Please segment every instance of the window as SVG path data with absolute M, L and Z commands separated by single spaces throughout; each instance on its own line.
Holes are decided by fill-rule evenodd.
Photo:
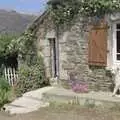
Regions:
M 102 26 L 98 26 L 98 28 L 94 27 L 92 28 L 89 34 L 89 38 L 88 51 L 88 61 L 89 65 L 102 66 L 106 66 L 107 64 L 107 28 L 106 26 L 100 27 Z
M 116 24 L 116 59 L 119 60 L 120 60 L 120 23 L 118 24 Z

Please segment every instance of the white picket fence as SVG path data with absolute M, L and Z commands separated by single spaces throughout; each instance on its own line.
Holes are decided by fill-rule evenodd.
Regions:
M 4 74 L 6 79 L 12 87 L 13 86 L 14 86 L 15 83 L 18 78 L 18 75 L 15 69 L 16 68 L 5 68 L 4 70 Z

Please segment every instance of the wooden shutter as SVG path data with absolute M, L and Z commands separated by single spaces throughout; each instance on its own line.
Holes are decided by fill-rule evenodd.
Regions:
M 105 26 L 96 26 L 98 27 L 93 27 L 90 32 L 89 37 L 89 42 L 88 49 L 89 47 L 88 51 L 89 49 L 88 55 L 89 53 L 88 58 L 89 65 L 104 66 L 106 66 L 107 62 L 107 27 Z

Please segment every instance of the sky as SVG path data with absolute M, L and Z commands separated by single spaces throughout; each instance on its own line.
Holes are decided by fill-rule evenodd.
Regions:
M 46 5 L 47 0 L 0 0 L 0 9 L 14 10 L 18 12 L 27 13 L 34 14 L 38 14 L 44 11 L 44 9 Z

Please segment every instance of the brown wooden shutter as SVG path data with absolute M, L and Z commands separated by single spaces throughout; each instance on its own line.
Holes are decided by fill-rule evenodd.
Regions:
M 107 27 L 102 25 L 102 26 L 93 27 L 90 32 L 89 37 L 89 50 L 88 48 L 89 52 L 88 51 L 89 55 L 88 59 L 89 65 L 104 66 L 106 66 L 107 62 Z

